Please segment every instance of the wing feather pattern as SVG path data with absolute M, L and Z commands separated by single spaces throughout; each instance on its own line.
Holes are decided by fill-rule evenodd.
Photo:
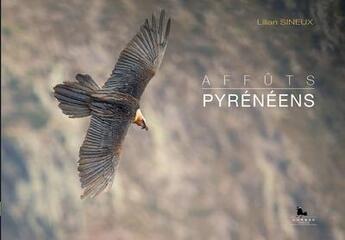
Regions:
M 78 170 L 82 188 L 84 188 L 84 192 L 81 198 L 94 197 L 108 187 L 111 187 L 114 177 L 116 168 L 118 165 L 119 157 L 122 143 L 126 134 L 131 121 L 131 115 L 122 114 L 121 115 L 111 119 L 95 115 L 92 116 L 89 128 L 85 139 L 80 149 L 79 156 L 80 156 Z
M 165 12 L 163 9 L 160 15 L 158 24 L 154 15 L 152 15 L 151 25 L 147 18 L 144 23 L 140 28 L 140 30 L 128 44 L 126 48 L 122 51 L 113 71 L 110 78 L 107 81 L 103 87 L 103 89 L 112 89 L 129 94 L 139 99 L 149 81 L 156 73 L 162 61 L 166 49 L 170 28 L 170 17 L 166 23 L 165 16 Z

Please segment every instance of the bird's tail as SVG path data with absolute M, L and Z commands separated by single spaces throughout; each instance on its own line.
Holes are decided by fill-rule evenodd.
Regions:
M 59 84 L 54 87 L 54 95 L 60 103 L 59 104 L 60 109 L 67 115 L 71 118 L 77 118 L 89 116 L 91 112 L 89 107 L 91 100 L 91 95 L 101 88 L 97 84 L 89 75 L 77 74 L 76 77 L 77 82 L 64 82 L 63 84 Z

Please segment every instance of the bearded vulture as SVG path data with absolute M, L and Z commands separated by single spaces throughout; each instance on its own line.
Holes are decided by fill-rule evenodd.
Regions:
M 153 14 L 151 21 L 146 19 L 139 31 L 127 45 L 125 49 L 121 52 L 118 60 L 109 78 L 105 83 L 103 87 L 99 87 L 95 81 L 88 74 L 76 74 L 76 81 L 70 81 L 59 84 L 54 87 L 54 95 L 59 102 L 59 107 L 63 113 L 67 115 L 71 118 L 78 118 L 91 116 L 90 123 L 84 142 L 80 148 L 79 155 L 78 168 L 81 185 L 83 192 L 80 198 L 94 197 L 103 191 L 111 187 L 119 161 L 122 145 L 128 129 L 131 123 L 135 123 L 142 128 L 148 130 L 147 124 L 140 109 L 140 99 L 148 83 L 157 72 L 160 66 L 166 50 L 170 27 L 171 19 L 166 20 L 165 12 L 163 9 L 160 14 L 159 21 Z

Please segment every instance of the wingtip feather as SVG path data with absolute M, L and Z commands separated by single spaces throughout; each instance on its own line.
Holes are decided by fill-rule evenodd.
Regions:
M 171 23 L 171 18 L 169 18 L 167 22 L 166 31 L 165 30 L 165 35 L 164 39 L 166 40 L 164 40 L 166 43 L 169 36 Z

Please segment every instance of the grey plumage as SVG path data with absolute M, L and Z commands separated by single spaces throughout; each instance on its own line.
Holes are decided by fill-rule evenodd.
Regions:
M 122 51 L 113 71 L 110 78 L 107 81 L 103 87 L 103 89 L 112 89 L 129 94 L 140 100 L 140 98 L 144 90 L 150 79 L 154 76 L 160 65 L 166 49 L 168 37 L 170 29 L 170 18 L 165 25 L 165 11 L 162 9 L 158 27 L 156 24 L 155 16 L 152 17 L 151 26 L 147 19 L 133 39 L 129 42 L 126 48 Z
M 64 113 L 72 118 L 91 116 L 90 124 L 84 141 L 80 149 L 79 154 L 78 169 L 80 178 L 81 186 L 84 190 L 82 197 L 93 197 L 112 185 L 116 168 L 119 161 L 122 143 L 127 133 L 128 128 L 135 118 L 136 112 L 139 107 L 139 100 L 150 79 L 154 76 L 160 65 L 166 49 L 168 36 L 170 29 L 170 18 L 165 24 L 165 13 L 162 9 L 158 24 L 154 15 L 152 15 L 151 25 L 147 18 L 140 30 L 128 44 L 126 48 L 122 51 L 111 75 L 101 89 L 89 75 L 77 74 L 75 82 L 65 82 L 54 87 L 54 94 L 59 102 L 59 106 Z

